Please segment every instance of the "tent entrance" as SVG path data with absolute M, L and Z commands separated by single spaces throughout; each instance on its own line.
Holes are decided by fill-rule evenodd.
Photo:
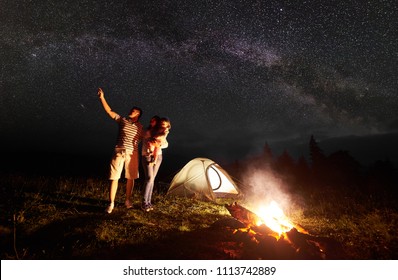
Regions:
M 207 171 L 207 177 L 210 185 L 213 191 L 214 192 L 235 194 L 239 194 L 235 187 L 227 177 L 224 173 L 221 168 L 218 168 L 216 164 L 212 164 L 208 166 Z

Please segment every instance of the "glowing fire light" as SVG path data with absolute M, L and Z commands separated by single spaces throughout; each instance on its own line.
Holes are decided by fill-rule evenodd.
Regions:
M 262 219 L 257 222 L 258 227 L 262 224 L 264 224 L 272 230 L 280 235 L 285 232 L 286 232 L 290 230 L 294 227 L 293 225 L 285 215 L 281 208 L 278 205 L 275 201 L 272 201 L 268 207 L 262 207 L 255 213 Z

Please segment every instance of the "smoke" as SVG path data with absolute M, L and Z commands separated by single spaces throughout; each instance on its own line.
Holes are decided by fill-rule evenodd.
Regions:
M 289 192 L 290 186 L 285 181 L 283 177 L 275 171 L 266 167 L 260 168 L 248 168 L 244 174 L 246 188 L 245 207 L 255 212 L 256 209 L 261 206 L 268 206 L 273 201 L 277 203 L 279 207 L 288 212 L 293 209 L 300 200 L 291 193 Z

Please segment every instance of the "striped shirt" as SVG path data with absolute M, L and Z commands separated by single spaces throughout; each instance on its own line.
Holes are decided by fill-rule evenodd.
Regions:
M 116 148 L 120 148 L 129 149 L 133 151 L 138 151 L 138 145 L 142 138 L 142 133 L 143 127 L 141 123 L 137 121 L 137 122 L 133 123 L 130 119 L 117 115 L 115 118 L 119 125 L 119 131 L 116 144 Z

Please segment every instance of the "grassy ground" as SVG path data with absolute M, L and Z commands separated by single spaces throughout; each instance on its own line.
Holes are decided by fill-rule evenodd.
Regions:
M 107 203 L 108 181 L 97 179 L 37 177 L 16 175 L 3 175 L 1 185 L 1 215 L 0 223 L 1 245 L 1 259 L 248 259 L 265 258 L 255 252 L 253 242 L 247 237 L 238 236 L 232 229 L 242 226 L 232 218 L 224 205 L 233 201 L 203 202 L 185 198 L 170 198 L 164 195 L 164 188 L 154 193 L 155 210 L 146 214 L 140 209 L 141 193 L 141 185 L 138 181 L 134 191 L 134 209 L 124 209 L 124 182 L 121 183 L 117 196 L 118 200 L 114 212 L 110 215 L 103 213 Z M 398 210 L 389 204 L 380 202 L 384 198 L 360 197 L 351 196 L 327 190 L 309 195 L 300 204 L 291 206 L 287 213 L 293 222 L 300 225 L 313 235 L 330 238 L 341 244 L 341 251 L 336 258 L 353 259 L 398 259 L 398 235 L 396 231 L 398 224 Z M 266 258 L 281 259 L 281 255 L 267 254 Z

